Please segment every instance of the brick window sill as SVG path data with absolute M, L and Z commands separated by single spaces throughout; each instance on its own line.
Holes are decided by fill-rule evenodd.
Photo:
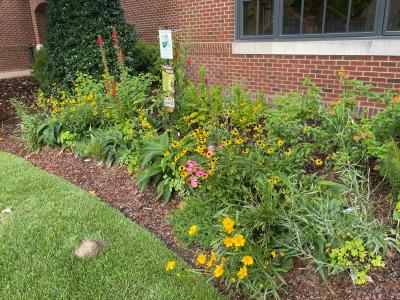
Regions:
M 293 55 L 344 55 L 387 56 L 400 56 L 400 39 L 388 39 L 365 39 L 333 40 L 303 40 L 270 41 L 235 41 L 232 45 L 232 53 L 235 54 L 266 55 L 270 54 Z

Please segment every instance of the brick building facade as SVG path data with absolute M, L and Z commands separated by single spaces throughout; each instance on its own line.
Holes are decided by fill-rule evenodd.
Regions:
M 0 72 L 5 71 L 30 69 L 32 61 L 32 51 L 37 44 L 43 43 L 44 37 L 45 11 L 45 0 L 0 0 Z
M 189 69 L 193 77 L 196 77 L 197 68 L 204 65 L 208 70 L 208 79 L 211 84 L 230 84 L 236 81 L 241 81 L 254 91 L 262 90 L 268 95 L 299 90 L 305 77 L 309 77 L 323 89 L 325 100 L 335 100 L 340 92 L 337 71 L 343 67 L 348 71 L 349 76 L 374 85 L 376 91 L 383 91 L 388 88 L 400 88 L 400 36 L 334 37 L 306 39 L 244 39 L 238 38 L 238 26 L 236 22 L 240 9 L 239 5 L 243 2 L 258 2 L 256 1 L 214 0 L 191 1 L 184 0 L 151 1 L 151 4 L 137 0 L 129 0 L 125 5 L 127 14 L 140 36 L 148 42 L 157 42 L 157 30 L 163 26 L 178 31 L 176 37 L 190 45 Z M 381 108 L 380 104 L 361 103 L 362 106 Z M 393 2 L 397 6 L 391 9 L 397 9 L 400 23 L 400 4 Z M 156 5 L 169 7 L 152 12 Z M 383 4 L 384 0 L 373 3 Z M 151 12 L 149 19 L 146 15 Z
M 319 35 L 288 35 L 289 39 L 282 35 L 288 18 L 282 17 L 283 28 L 279 34 L 278 29 L 282 24 L 278 24 L 279 14 L 285 14 L 285 9 L 289 11 L 290 30 L 296 30 L 296 18 L 302 18 L 300 31 L 319 30 L 320 26 L 316 24 L 317 14 L 307 18 L 306 1 L 296 0 L 257 0 L 250 1 L 228 0 L 157 0 L 153 1 L 121 0 L 128 20 L 133 25 L 142 40 L 157 43 L 158 28 L 170 28 L 176 31 L 175 38 L 189 46 L 190 54 L 188 65 L 190 73 L 196 78 L 197 69 L 204 65 L 208 70 L 208 81 L 212 84 L 230 84 L 237 81 L 242 81 L 253 91 L 263 90 L 269 96 L 279 92 L 286 92 L 299 90 L 305 77 L 312 78 L 324 91 L 324 97 L 328 100 L 337 98 L 340 91 L 336 75 L 341 66 L 345 68 L 351 77 L 375 85 L 378 92 L 390 88 L 400 88 L 400 28 L 396 27 L 390 31 L 375 28 L 390 28 L 387 20 L 390 16 L 390 24 L 400 24 L 400 1 L 388 0 L 359 0 L 352 3 L 361 3 L 359 15 L 354 7 L 349 7 L 347 26 L 343 26 L 344 33 Z M 3 0 L 0 11 L 0 70 L 25 66 L 28 60 L 24 55 L 24 45 L 29 43 L 40 44 L 43 40 L 44 0 Z M 313 8 L 326 6 L 323 18 L 325 31 L 340 21 L 340 16 L 330 16 L 329 1 L 320 0 L 322 4 Z M 355 34 L 350 31 L 354 28 L 370 24 L 375 26 L 371 33 Z M 274 26 L 270 36 L 257 36 L 258 32 L 273 26 L 268 21 L 269 11 L 273 14 Z M 302 3 L 302 11 L 296 15 L 295 3 Z M 245 32 L 254 29 L 254 35 L 247 36 Z M 376 11 L 374 22 L 368 20 Z M 379 16 L 389 14 L 388 18 L 384 19 Z M 273 4 L 280 9 L 271 10 Z

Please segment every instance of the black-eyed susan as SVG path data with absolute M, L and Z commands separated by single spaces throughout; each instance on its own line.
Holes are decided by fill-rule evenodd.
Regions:
M 316 159 L 315 161 L 315 165 L 318 166 L 322 166 L 324 162 L 320 159 Z

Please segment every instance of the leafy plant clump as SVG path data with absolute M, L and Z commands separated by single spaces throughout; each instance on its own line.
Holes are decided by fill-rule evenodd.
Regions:
M 106 54 L 110 64 L 110 72 L 114 75 L 118 75 L 117 58 L 115 48 L 111 45 L 114 38 L 114 42 L 118 42 L 124 54 L 124 59 L 127 66 L 131 71 L 141 67 L 141 61 L 137 60 L 136 55 L 136 36 L 132 26 L 127 23 L 119 0 L 105 1 L 96 1 L 92 0 L 80 1 L 52 0 L 47 2 L 46 17 L 46 38 L 45 47 L 48 57 L 46 68 L 50 82 L 60 84 L 71 84 L 75 80 L 77 72 L 89 73 L 96 78 L 100 78 L 103 72 L 103 67 L 101 62 L 98 58 L 99 52 L 96 41 L 98 36 L 102 36 L 107 47 Z M 112 37 L 111 30 L 113 26 L 121 35 L 118 37 Z
M 142 188 L 149 184 L 155 185 L 158 198 L 168 201 L 177 193 L 182 200 L 179 210 L 171 216 L 171 222 L 179 238 L 186 244 L 197 243 L 207 250 L 196 254 L 197 269 L 250 296 L 279 297 L 279 290 L 285 285 L 284 274 L 292 267 L 294 258 L 312 261 L 324 280 L 340 272 L 349 271 L 355 284 L 364 284 L 373 270 L 384 266 L 384 257 L 389 248 L 398 250 L 398 190 L 396 164 L 399 143 L 395 123 L 399 113 L 398 93 L 390 90 L 383 94 L 371 92 L 371 87 L 349 79 L 344 69 L 338 72 L 338 79 L 343 89 L 340 99 L 328 106 L 323 105 L 320 89 L 307 78 L 304 82 L 305 93 L 280 94 L 267 104 L 263 92 L 256 95 L 249 93 L 239 84 L 231 87 L 209 86 L 205 68 L 199 69 L 199 83 L 193 83 L 185 79 L 182 62 L 177 63 L 177 106 L 174 113 L 168 115 L 162 105 L 163 93 L 154 88 L 155 76 L 148 74 L 130 75 L 121 56 L 122 50 L 114 43 L 120 75 L 116 76 L 111 72 L 103 37 L 99 36 L 98 42 L 104 73 L 100 79 L 80 72 L 74 82 L 73 90 L 54 87 L 50 95 L 40 93 L 32 115 L 27 108 L 20 108 L 22 132 L 31 148 L 36 149 L 46 144 L 71 149 L 83 157 L 91 156 L 110 164 L 126 164 Z M 393 195 L 384 195 L 391 209 L 383 219 L 376 218 L 374 210 L 375 197 L 374 188 L 382 184 L 391 184 Z M 356 102 L 361 99 L 386 102 L 387 108 L 373 118 L 355 114 Z M 175 266 L 173 261 L 168 261 L 165 271 L 170 272 Z M 394 125 L 386 129 L 385 123 Z

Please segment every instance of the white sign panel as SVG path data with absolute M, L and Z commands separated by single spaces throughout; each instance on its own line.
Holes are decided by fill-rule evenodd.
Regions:
M 173 59 L 173 50 L 172 31 L 170 30 L 160 30 L 159 32 L 160 48 L 161 58 L 166 59 Z
M 175 99 L 172 97 L 165 97 L 164 100 L 164 106 L 168 107 L 169 108 L 173 108 L 171 109 L 175 108 Z

